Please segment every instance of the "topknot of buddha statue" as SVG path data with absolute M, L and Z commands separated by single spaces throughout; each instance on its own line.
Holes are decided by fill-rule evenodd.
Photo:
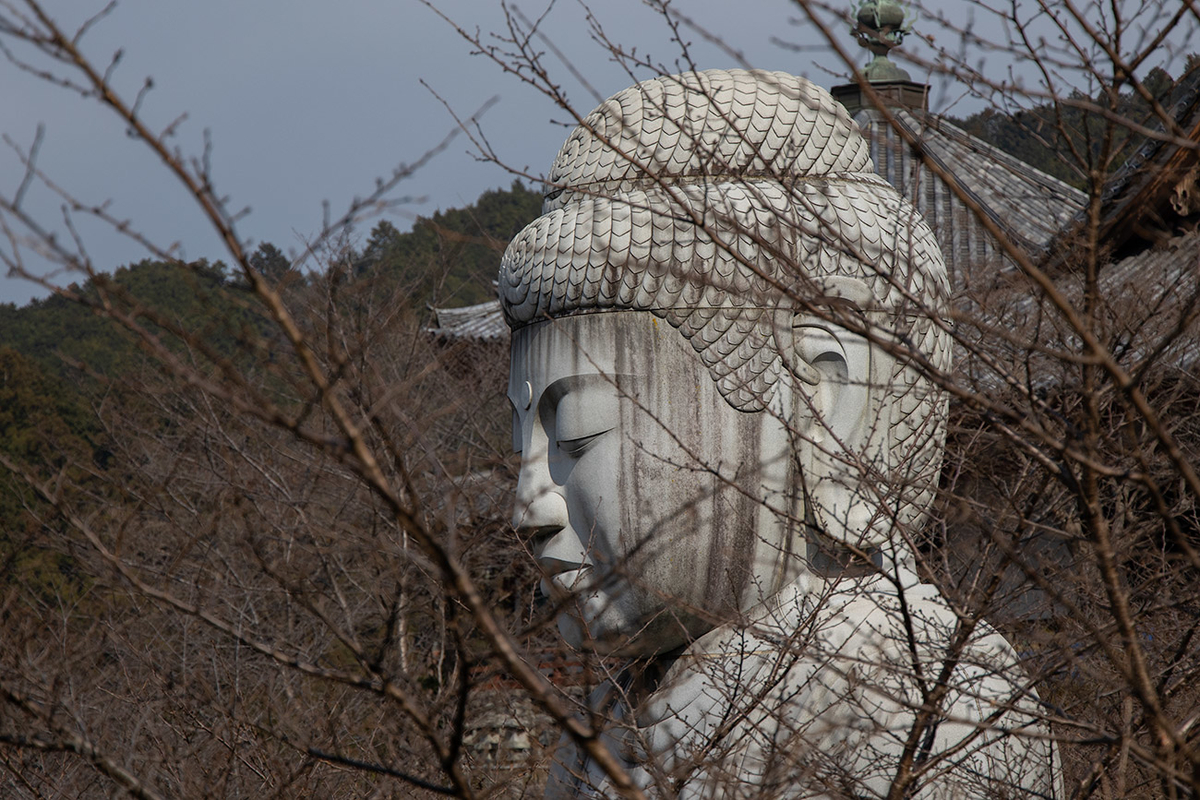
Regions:
M 615 192 L 652 188 L 661 182 L 684 183 L 763 179 L 775 181 L 872 172 L 868 147 L 843 107 L 824 90 L 799 77 L 780 72 L 712 70 L 650 79 L 615 95 L 592 112 L 568 137 L 551 167 L 546 212 L 565 207 L 579 193 L 609 195 Z
M 891 186 L 873 173 L 868 145 L 843 107 L 822 89 L 799 77 L 779 72 L 714 70 L 653 78 L 616 94 L 593 111 L 569 136 L 551 167 L 542 216 L 516 236 L 504 255 L 499 276 L 500 299 L 506 319 L 513 329 L 544 319 L 582 313 L 628 310 L 649 311 L 677 328 L 707 365 L 726 401 L 741 411 L 765 409 L 786 361 L 775 338 L 778 310 L 802 307 L 828 275 L 859 278 L 871 288 L 876 303 L 900 319 L 913 319 L 905 307 L 940 302 L 948 292 L 944 263 L 929 228 Z M 936 363 L 948 361 L 948 345 L 930 328 L 928 317 L 897 333 L 910 338 Z

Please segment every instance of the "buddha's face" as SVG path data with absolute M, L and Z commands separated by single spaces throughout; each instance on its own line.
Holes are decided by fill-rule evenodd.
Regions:
M 772 412 L 741 413 L 721 398 L 705 366 L 676 330 L 645 312 L 610 312 L 576 316 L 533 324 L 514 333 L 509 397 L 514 407 L 514 444 L 522 458 L 513 523 L 543 571 L 542 591 L 563 607 L 558 626 L 569 643 L 605 652 L 646 654 L 673 650 L 776 592 L 794 563 L 790 519 L 798 518 L 786 491 L 792 466 L 786 428 Z

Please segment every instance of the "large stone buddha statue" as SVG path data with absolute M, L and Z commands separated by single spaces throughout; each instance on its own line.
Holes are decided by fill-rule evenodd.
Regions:
M 948 291 L 945 264 L 930 230 L 911 206 L 873 172 L 867 144 L 843 109 L 823 89 L 782 72 L 710 71 L 647 80 L 610 98 L 573 130 L 552 166 L 543 215 L 513 239 L 500 269 L 500 297 L 513 334 L 509 395 L 514 408 L 514 442 L 522 457 L 513 524 L 543 572 L 542 590 L 560 610 L 559 627 L 569 646 L 630 661 L 589 698 L 610 749 L 651 797 L 886 797 L 899 785 L 905 797 L 1054 797 L 1057 770 L 1039 704 L 1010 644 L 983 621 L 957 614 L 935 588 L 917 579 L 913 544 L 925 523 L 940 467 L 946 406 L 936 380 L 950 369 L 950 336 L 941 315 Z M 557 751 L 547 797 L 609 796 L 613 780 L 567 738 Z

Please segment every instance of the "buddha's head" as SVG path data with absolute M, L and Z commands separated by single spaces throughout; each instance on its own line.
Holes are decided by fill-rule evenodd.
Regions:
M 500 269 L 500 299 L 513 333 L 509 395 L 514 407 L 514 442 L 522 457 L 513 523 L 544 572 L 543 590 L 563 606 L 560 627 L 569 642 L 601 650 L 648 654 L 669 651 L 763 603 L 832 552 L 834 564 L 880 556 L 877 564 L 904 558 L 910 538 L 924 522 L 939 468 L 944 432 L 944 402 L 928 375 L 949 368 L 949 337 L 935 319 L 948 291 L 944 262 L 932 234 L 913 208 L 872 171 L 868 145 L 839 103 L 806 80 L 779 72 L 711 71 L 648 80 L 610 98 L 573 130 L 553 164 L 543 215 L 512 240 Z

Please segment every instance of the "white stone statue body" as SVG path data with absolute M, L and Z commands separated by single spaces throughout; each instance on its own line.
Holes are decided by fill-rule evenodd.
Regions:
M 514 330 L 509 395 L 514 407 L 514 440 L 522 461 L 513 523 L 544 572 L 543 591 L 561 606 L 560 631 L 573 648 L 638 659 L 589 700 L 609 726 L 604 738 L 638 784 L 655 797 L 885 797 L 901 784 L 907 797 L 1054 797 L 1058 778 L 1048 729 L 1011 646 L 985 622 L 958 616 L 933 587 L 918 582 L 910 543 L 925 520 L 941 461 L 946 404 L 929 375 L 949 369 L 949 335 L 937 319 L 948 292 L 944 263 L 927 225 L 871 168 L 866 144 L 833 98 L 802 79 L 778 73 L 712 71 L 648 80 L 607 100 L 569 137 L 553 166 L 544 214 L 510 244 L 499 275 L 502 306 Z M 565 738 L 546 791 L 550 797 L 611 795 L 610 779 Z

